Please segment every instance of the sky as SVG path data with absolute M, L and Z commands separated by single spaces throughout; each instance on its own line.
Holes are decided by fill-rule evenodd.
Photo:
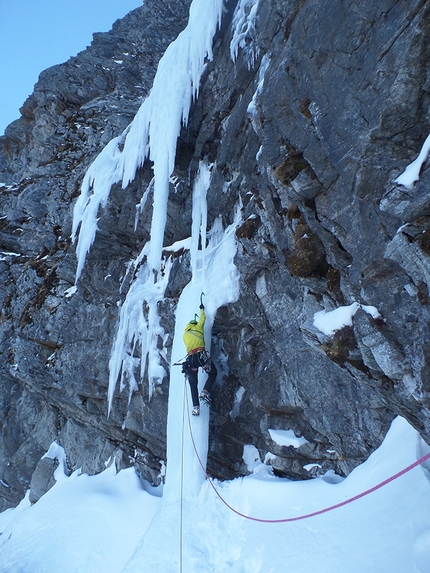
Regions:
M 142 5 L 143 0 L 0 0 L 0 136 L 10 123 L 20 117 L 19 109 L 31 93 L 40 73 L 47 68 L 64 62 L 91 44 L 93 32 L 104 32 L 110 30 L 115 20 L 124 16 L 130 11 Z

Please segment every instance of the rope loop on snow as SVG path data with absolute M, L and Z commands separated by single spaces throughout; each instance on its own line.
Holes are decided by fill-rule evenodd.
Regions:
M 419 459 L 405 468 L 374 486 L 344 501 L 314 512 L 294 517 L 279 519 L 266 519 L 254 517 L 242 513 L 231 506 L 222 496 L 216 487 L 208 474 L 204 465 L 200 457 L 195 443 L 190 420 L 189 405 L 187 396 L 187 402 L 188 422 L 192 444 L 199 463 L 209 483 L 216 494 L 223 504 L 229 509 L 237 515 L 245 519 L 263 523 L 284 523 L 297 521 L 306 519 L 332 511 L 360 499 L 381 488 L 405 474 L 423 463 L 430 458 L 430 452 L 423 456 Z

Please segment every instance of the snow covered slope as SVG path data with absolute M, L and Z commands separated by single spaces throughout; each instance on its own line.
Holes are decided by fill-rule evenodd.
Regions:
M 234 513 L 221 501 L 208 481 L 193 482 L 194 492 L 184 478 L 184 496 L 180 499 L 160 498 L 162 487 L 153 488 L 138 481 L 133 469 L 124 470 L 115 475 L 113 465 L 97 476 L 74 475 L 62 479 L 33 507 L 25 499 L 19 507 L 0 514 L 0 571 L 7 573 L 99 573 L 201 572 L 268 573 L 345 573 L 428 573 L 430 560 L 430 465 L 429 461 L 366 496 L 335 510 L 303 520 L 284 523 L 267 523 L 246 519 Z M 345 501 L 387 479 L 429 452 L 429 448 L 403 418 L 396 418 L 382 446 L 344 480 L 331 472 L 322 477 L 302 482 L 296 482 L 274 477 L 265 464 L 259 464 L 249 477 L 228 482 L 213 482 L 219 494 L 234 509 L 251 517 L 264 520 L 295 518 Z M 189 468 L 195 465 L 194 452 L 186 449 L 183 463 Z M 192 421 L 192 431 L 197 435 L 199 421 Z M 188 417 L 186 413 L 185 432 L 189 438 Z

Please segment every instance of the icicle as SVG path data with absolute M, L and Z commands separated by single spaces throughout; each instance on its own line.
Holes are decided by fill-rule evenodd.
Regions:
M 72 241 L 76 241 L 79 226 L 80 226 L 79 237 L 76 252 L 78 263 L 76 274 L 76 283 L 79 278 L 83 269 L 86 257 L 93 243 L 97 229 L 99 207 L 105 207 L 112 185 L 121 180 L 118 170 L 118 161 L 120 154 L 118 144 L 122 137 L 117 137 L 110 142 L 89 168 L 84 178 L 81 189 L 81 194 L 75 205 L 74 210 L 72 233 Z
M 193 277 L 197 276 L 198 271 L 204 272 L 204 262 L 206 247 L 207 221 L 207 200 L 206 198 L 210 183 L 211 175 L 210 167 L 204 162 L 200 162 L 198 174 L 194 185 L 193 200 L 192 223 L 192 238 L 190 250 L 191 257 L 192 271 Z M 202 287 L 205 287 L 203 279 L 202 281 Z M 199 242 L 201 245 L 201 249 L 199 249 Z
M 82 185 L 81 196 L 75 206 L 72 239 L 78 241 L 77 248 L 78 266 L 76 277 L 77 282 L 82 271 L 86 256 L 95 238 L 99 208 L 105 205 L 112 185 L 121 181 L 124 189 L 134 178 L 137 170 L 148 157 L 153 161 L 154 181 L 153 215 L 151 229 L 151 249 L 148 255 L 148 262 L 154 270 L 158 270 L 160 265 L 166 219 L 170 176 L 174 168 L 177 141 L 182 125 L 187 123 L 192 99 L 198 96 L 199 85 L 206 61 L 212 59 L 212 39 L 221 20 L 223 0 L 192 0 L 188 25 L 168 48 L 159 63 L 151 92 L 141 106 L 133 121 L 121 135 L 110 142 L 90 167 Z M 122 152 L 118 146 L 124 144 Z M 79 236 L 77 231 L 80 225 Z
M 123 390 L 127 381 L 129 385 L 129 401 L 138 385 L 135 372 L 139 372 L 139 379 L 143 378 L 146 367 L 148 368 L 148 395 L 150 400 L 156 384 L 160 384 L 166 376 L 166 372 L 160 361 L 160 354 L 158 348 L 158 337 L 164 337 L 164 331 L 160 324 L 160 317 L 158 311 L 158 304 L 164 297 L 164 292 L 168 283 L 171 266 L 171 261 L 169 258 L 159 276 L 159 280 L 155 283 L 152 270 L 147 263 L 142 263 L 132 284 L 120 312 L 120 318 L 109 362 L 108 412 L 110 413 L 116 384 L 120 380 L 120 390 Z
M 134 229 L 136 232 L 138 224 L 140 216 L 142 213 L 146 204 L 149 195 L 154 189 L 154 177 L 149 184 L 141 199 L 139 203 L 136 207 L 135 224 Z
M 148 242 L 127 272 L 136 272 L 136 276 L 121 308 L 119 323 L 111 354 L 109 365 L 110 376 L 109 381 L 108 400 L 110 413 L 115 388 L 119 379 L 121 391 L 128 381 L 129 387 L 129 400 L 138 386 L 136 375 L 140 365 L 140 378 L 143 378 L 146 367 L 148 366 L 149 398 L 151 398 L 155 384 L 161 383 L 166 373 L 160 362 L 158 346 L 158 338 L 164 335 L 158 312 L 158 303 L 163 299 L 169 276 L 171 265 L 171 258 L 166 261 L 163 273 L 158 274 L 155 281 L 152 264 L 145 259 L 153 246 Z M 193 277 L 200 277 L 203 286 L 205 261 L 207 216 L 206 196 L 210 183 L 210 168 L 205 162 L 201 162 L 194 186 L 193 197 L 193 216 L 192 237 L 190 243 L 184 243 L 185 248 L 190 248 L 191 254 Z
M 262 59 L 260 64 L 258 81 L 257 88 L 247 109 L 247 111 L 251 116 L 254 128 L 257 133 L 258 128 L 256 126 L 257 106 L 257 102 L 258 98 L 262 92 L 264 84 L 264 77 L 270 63 L 270 56 L 267 54 L 265 54 Z

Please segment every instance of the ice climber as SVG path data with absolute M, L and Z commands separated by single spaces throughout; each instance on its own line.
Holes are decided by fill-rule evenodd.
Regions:
M 217 370 L 213 362 L 209 353 L 205 348 L 204 333 L 204 326 L 206 318 L 204 310 L 204 306 L 201 302 L 199 320 L 191 320 L 186 326 L 183 337 L 187 352 L 187 357 L 182 367 L 182 371 L 188 379 L 190 387 L 193 405 L 192 415 L 196 416 L 200 415 L 199 398 L 209 405 L 211 400 L 210 394 L 212 387 L 217 375 Z M 199 396 L 198 393 L 198 370 L 200 366 L 209 376 Z

